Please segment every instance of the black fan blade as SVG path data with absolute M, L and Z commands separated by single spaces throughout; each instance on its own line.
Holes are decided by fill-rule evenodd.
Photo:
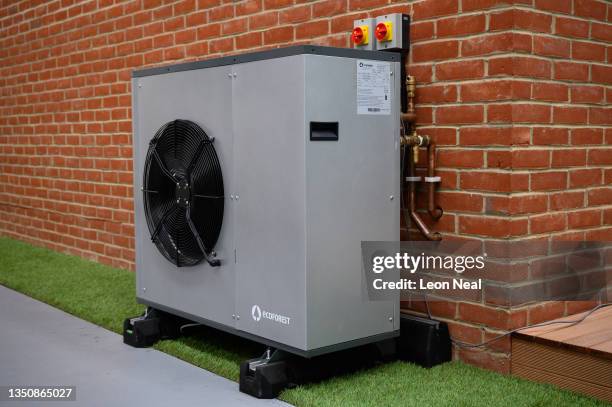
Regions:
M 208 262 L 210 266 L 215 267 L 220 266 L 220 260 L 216 259 L 213 259 L 208 256 L 207 251 L 199 235 L 195 226 L 192 221 L 191 216 L 190 207 L 191 206 L 187 205 L 186 210 L 186 220 L 193 235 L 204 256 L 204 259 Z
M 178 182 L 178 180 L 172 175 L 163 162 L 160 157 L 155 147 L 152 148 L 152 153 L 162 172 L 165 175 L 169 178 L 174 182 Z
M 151 236 L 151 241 L 155 241 L 166 219 L 176 210 L 177 206 L 173 205 L 165 211 L 161 218 L 155 227 L 153 234 Z

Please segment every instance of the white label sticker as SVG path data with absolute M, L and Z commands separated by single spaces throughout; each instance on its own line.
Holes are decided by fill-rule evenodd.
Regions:
M 391 115 L 391 64 L 386 62 L 367 60 L 357 60 L 357 114 Z

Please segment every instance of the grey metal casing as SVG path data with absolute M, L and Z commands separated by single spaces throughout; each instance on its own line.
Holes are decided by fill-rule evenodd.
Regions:
M 133 75 L 133 103 L 137 298 L 142 302 L 201 322 L 305 356 L 310 356 L 398 335 L 399 325 L 399 297 L 391 301 L 369 301 L 363 285 L 361 240 L 399 240 L 399 96 L 400 67 L 397 57 L 362 51 L 296 47 L 292 50 L 253 54 L 254 58 L 204 61 L 205 67 L 179 65 L 176 69 L 158 68 Z M 162 124 L 178 118 L 196 121 L 215 141 L 215 147 L 220 160 L 226 193 L 225 210 L 221 234 L 215 250 L 223 265 L 212 269 L 207 263 L 179 269 L 165 259 L 150 240 L 142 202 L 143 168 L 149 141 Z M 391 66 L 391 114 L 357 114 L 356 73 L 357 60 L 385 59 Z M 338 141 L 310 141 L 310 122 L 338 122 Z

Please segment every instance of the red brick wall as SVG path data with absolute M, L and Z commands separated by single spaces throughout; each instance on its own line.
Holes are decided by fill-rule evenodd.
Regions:
M 311 43 L 347 47 L 353 19 L 400 11 L 413 15 L 410 72 L 418 78 L 418 115 L 422 133 L 432 135 L 440 146 L 438 157 L 442 181 L 439 197 L 446 214 L 434 227 L 448 238 L 492 239 L 612 239 L 612 113 L 609 105 L 612 99 L 612 5 L 603 0 L 421 0 L 395 3 L 384 0 L 341 0 L 305 2 L 297 0 L 228 0 L 132 1 L 15 1 L 0 0 L 0 233 L 119 267 L 132 269 L 134 256 L 132 189 L 130 79 L 132 69 L 299 43 Z M 480 301 L 431 304 L 434 314 L 451 322 L 453 335 L 462 340 L 476 342 L 524 324 L 574 312 L 579 305 L 558 303 L 506 309 L 481 297 Z M 505 372 L 509 370 L 509 341 L 500 341 L 485 349 L 455 351 L 458 357 Z

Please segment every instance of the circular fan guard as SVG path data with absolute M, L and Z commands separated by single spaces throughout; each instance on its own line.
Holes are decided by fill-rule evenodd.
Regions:
M 178 267 L 195 265 L 205 259 L 211 266 L 220 266 L 220 261 L 215 258 L 214 248 L 220 233 L 223 218 L 224 202 L 224 194 L 222 174 L 218 158 L 213 144 L 214 138 L 209 138 L 202 128 L 189 120 L 174 120 L 163 125 L 151 140 L 145 161 L 143 187 L 145 214 L 152 241 L 157 247 L 163 256 Z

